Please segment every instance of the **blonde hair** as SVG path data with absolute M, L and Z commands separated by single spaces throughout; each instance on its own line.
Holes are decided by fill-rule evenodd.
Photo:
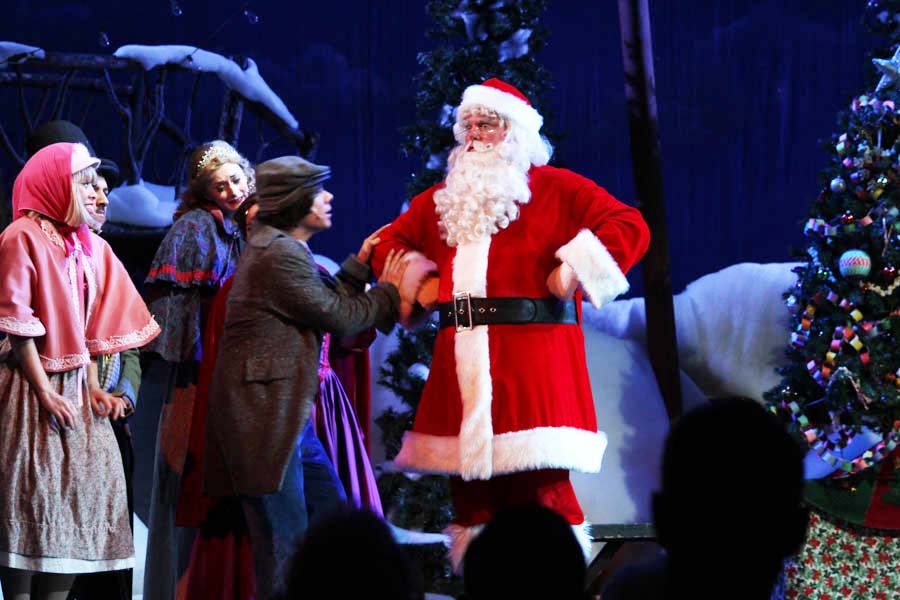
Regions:
M 63 222 L 72 227 L 78 227 L 84 224 L 91 224 L 95 221 L 90 215 L 81 200 L 81 196 L 82 192 L 77 188 L 86 183 L 95 184 L 98 176 L 94 167 L 88 167 L 72 174 L 71 200 Z
M 188 166 L 188 186 L 182 194 L 180 203 L 176 210 L 176 215 L 180 216 L 187 212 L 210 202 L 206 196 L 206 189 L 214 172 L 226 163 L 236 163 L 242 170 L 247 178 L 249 193 L 255 192 L 255 173 L 249 161 L 228 143 L 222 140 L 215 140 L 206 143 L 197 148 L 190 156 Z

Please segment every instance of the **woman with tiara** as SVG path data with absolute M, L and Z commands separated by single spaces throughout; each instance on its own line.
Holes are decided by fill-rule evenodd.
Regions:
M 234 272 L 243 244 L 233 215 L 254 189 L 254 173 L 248 161 L 226 142 L 217 140 L 202 145 L 190 156 L 188 170 L 189 182 L 174 216 L 174 222 L 157 251 L 145 281 L 148 304 L 162 326 L 162 334 L 145 349 L 148 354 L 142 382 L 142 404 L 149 409 L 161 405 L 151 496 L 147 555 L 144 578 L 144 600 L 173 600 L 179 579 L 186 569 L 195 533 L 193 528 L 176 528 L 175 515 L 187 454 L 199 365 L 204 353 L 203 339 L 206 316 L 213 298 L 221 286 Z

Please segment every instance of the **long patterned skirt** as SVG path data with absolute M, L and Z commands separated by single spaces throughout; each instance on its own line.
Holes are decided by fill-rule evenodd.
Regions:
M 83 369 L 47 374 L 55 392 L 71 400 L 78 409 L 79 418 L 74 429 L 61 429 L 42 407 L 20 369 L 0 364 L 0 515 L 0 566 L 33 571 L 61 573 L 88 573 L 132 568 L 134 552 L 121 459 L 109 418 L 94 415 L 87 397 Z

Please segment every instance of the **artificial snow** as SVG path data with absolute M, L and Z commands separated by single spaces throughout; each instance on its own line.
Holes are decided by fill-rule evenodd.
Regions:
M 9 41 L 0 41 L 0 69 L 4 68 L 11 62 L 17 63 L 32 58 L 36 58 L 41 59 L 45 58 L 45 51 L 41 48 Z
M 236 91 L 249 100 L 262 104 L 268 108 L 291 128 L 296 130 L 298 122 L 283 102 L 268 85 L 259 73 L 256 63 L 251 59 L 247 58 L 247 68 L 243 69 L 232 60 L 221 55 L 194 47 L 181 45 L 161 45 L 157 46 L 135 45 L 127 45 L 119 48 L 114 52 L 114 56 L 137 61 L 146 71 L 165 64 L 178 65 L 191 71 L 215 73 L 227 87 Z
M 796 274 L 791 271 L 800 263 L 741 263 L 703 277 L 689 284 L 684 292 L 674 297 L 674 304 L 680 368 L 709 397 L 742 396 L 763 402 L 763 394 L 781 382 L 775 369 L 786 364 L 785 350 L 789 343 L 789 313 L 782 295 L 796 283 Z M 586 326 L 623 339 L 642 342 L 645 338 L 646 326 L 643 298 L 616 301 L 598 311 L 587 305 L 584 310 Z M 880 440 L 877 435 L 867 430 L 860 433 L 843 451 L 831 451 L 840 457 L 853 460 Z M 804 464 L 806 479 L 816 479 L 830 475 L 836 470 L 810 450 Z
M 107 220 L 113 223 L 144 227 L 163 227 L 171 225 L 174 211 L 178 203 L 172 186 L 165 186 L 142 181 L 137 184 L 119 186 L 110 193 Z
M 513 34 L 510 38 L 502 42 L 498 47 L 499 62 L 503 63 L 508 60 L 519 58 L 528 53 L 530 49 L 528 43 L 532 30 L 530 29 L 520 29 Z

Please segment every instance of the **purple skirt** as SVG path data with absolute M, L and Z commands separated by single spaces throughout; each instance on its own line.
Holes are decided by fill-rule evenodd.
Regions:
M 375 477 L 356 414 L 342 385 L 334 371 L 326 363 L 321 365 L 319 374 L 320 388 L 312 416 L 317 435 L 333 464 L 346 491 L 348 501 L 352 506 L 369 510 L 380 516 L 384 515 Z

